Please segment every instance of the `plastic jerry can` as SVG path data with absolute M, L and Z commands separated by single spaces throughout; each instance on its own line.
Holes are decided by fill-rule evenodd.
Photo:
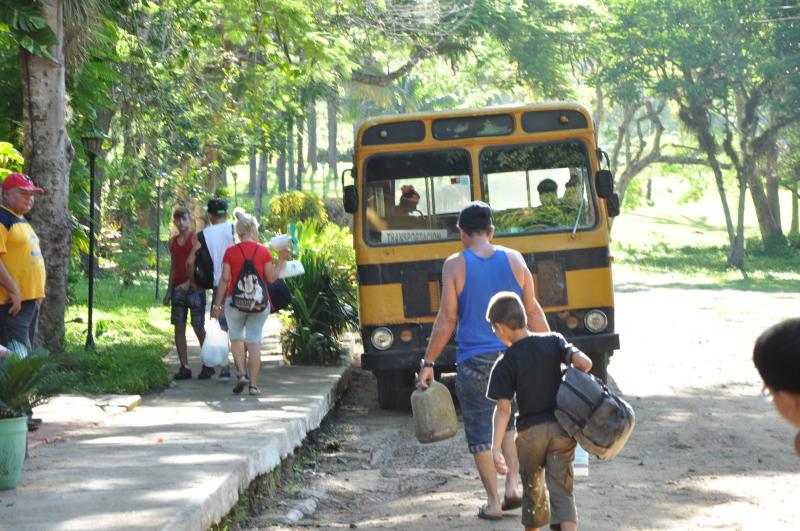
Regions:
M 429 443 L 443 440 L 453 437 L 457 431 L 457 419 L 454 404 L 448 388 L 443 384 L 437 381 L 431 381 L 427 389 L 418 388 L 411 394 L 411 401 L 412 411 L 415 423 L 416 437 L 420 443 Z

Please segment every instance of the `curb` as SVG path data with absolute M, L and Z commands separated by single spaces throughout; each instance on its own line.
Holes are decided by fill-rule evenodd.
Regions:
M 183 509 L 161 528 L 164 531 L 173 531 L 207 529 L 219 522 L 237 505 L 240 496 L 258 476 L 269 473 L 279 466 L 283 460 L 301 446 L 309 432 L 317 429 L 349 385 L 352 373 L 352 364 L 342 368 L 336 382 L 313 410 L 309 411 L 304 419 L 297 419 L 287 422 L 281 435 L 274 434 L 268 438 L 264 438 L 263 446 L 254 446 L 245 463 L 233 469 L 216 490 L 200 503 Z

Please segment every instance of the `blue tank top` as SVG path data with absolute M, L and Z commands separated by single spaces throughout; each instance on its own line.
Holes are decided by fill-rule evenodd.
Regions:
M 457 363 L 461 363 L 477 355 L 505 350 L 506 346 L 496 338 L 490 323 L 486 319 L 486 313 L 489 301 L 499 291 L 511 291 L 522 296 L 522 289 L 514 275 L 506 252 L 499 247 L 495 247 L 494 254 L 486 258 L 480 257 L 468 249 L 464 250 L 466 277 L 463 289 L 458 298 L 458 326 L 456 334 L 457 346 Z

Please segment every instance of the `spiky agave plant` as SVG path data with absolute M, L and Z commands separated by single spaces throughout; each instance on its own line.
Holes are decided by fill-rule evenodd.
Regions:
M 0 361 L 0 419 L 18 417 L 23 416 L 37 406 L 41 405 L 61 391 L 64 381 L 64 374 L 60 369 L 60 363 L 48 355 L 47 351 L 40 349 L 26 355 L 24 346 L 12 347 Z

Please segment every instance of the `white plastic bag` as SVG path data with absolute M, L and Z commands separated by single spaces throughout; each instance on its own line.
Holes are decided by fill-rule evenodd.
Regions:
M 228 334 L 220 328 L 218 321 L 212 320 L 206 327 L 206 336 L 201 349 L 200 356 L 203 365 L 210 367 L 214 367 L 228 364 L 228 355 L 229 349 Z

